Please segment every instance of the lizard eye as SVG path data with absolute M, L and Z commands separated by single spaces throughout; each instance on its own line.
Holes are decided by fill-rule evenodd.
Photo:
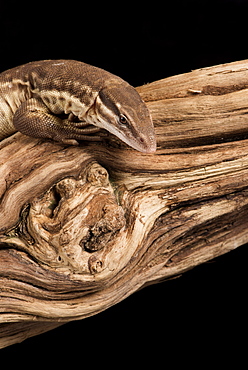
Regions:
M 119 122 L 123 125 L 128 125 L 128 120 L 125 115 L 121 114 L 119 116 Z

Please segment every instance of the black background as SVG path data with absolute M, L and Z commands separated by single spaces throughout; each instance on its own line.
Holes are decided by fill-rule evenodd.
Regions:
M 129 3 L 65 2 L 42 2 L 22 4 L 9 1 L 0 5 L 0 44 L 1 50 L 0 71 L 34 60 L 63 58 L 80 60 L 103 68 L 122 77 L 135 86 L 176 74 L 188 72 L 194 69 L 248 58 L 247 37 L 248 1 L 226 0 L 178 1 L 169 2 Z M 247 323 L 247 246 L 243 246 L 209 263 L 197 267 L 179 278 L 146 288 L 136 293 L 124 301 L 102 313 L 79 322 L 70 323 L 55 330 L 2 350 L 0 354 L 0 360 L 8 359 L 10 365 L 28 363 L 38 365 L 43 361 L 48 364 L 69 360 L 81 367 L 118 367 L 126 364 L 130 367 L 147 365 L 167 367 L 170 361 L 177 365 L 180 360 L 186 365 L 198 362 L 200 367 L 208 361 L 216 365 L 217 357 L 220 362 L 233 356 L 238 360 L 241 356 L 234 351 L 238 343 L 240 352 L 246 339 Z

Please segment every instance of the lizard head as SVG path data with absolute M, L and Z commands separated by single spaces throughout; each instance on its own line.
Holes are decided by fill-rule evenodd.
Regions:
M 127 83 L 123 84 L 117 84 L 113 86 L 107 86 L 101 89 L 96 99 L 94 109 L 94 120 L 93 124 L 105 129 L 116 136 L 131 147 L 141 152 L 148 153 L 152 153 L 156 151 L 156 141 L 153 123 L 148 109 L 138 93 L 132 86 Z

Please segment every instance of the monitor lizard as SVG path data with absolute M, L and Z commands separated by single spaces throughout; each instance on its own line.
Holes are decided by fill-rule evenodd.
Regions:
M 152 153 L 156 151 L 156 140 L 152 118 L 146 105 L 134 87 L 119 77 L 102 69 L 82 62 L 71 60 L 46 60 L 28 63 L 8 70 L 0 74 L 0 140 L 18 131 L 31 137 L 52 139 L 61 143 L 72 145 L 77 145 L 79 140 L 96 140 L 100 138 L 94 134 L 104 129 L 113 134 L 133 148 L 144 153 Z

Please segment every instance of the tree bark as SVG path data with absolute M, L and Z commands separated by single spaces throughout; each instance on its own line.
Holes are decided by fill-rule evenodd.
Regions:
M 157 135 L 158 149 L 154 155 L 146 155 L 133 150 L 113 138 L 102 143 L 83 143 L 78 147 L 67 147 L 51 142 L 30 138 L 18 133 L 0 143 L 0 194 L 0 348 L 18 342 L 72 320 L 78 320 L 95 314 L 119 302 L 139 289 L 182 273 L 200 264 L 236 248 L 248 242 L 248 60 L 198 70 L 151 83 L 137 88 L 151 111 Z

